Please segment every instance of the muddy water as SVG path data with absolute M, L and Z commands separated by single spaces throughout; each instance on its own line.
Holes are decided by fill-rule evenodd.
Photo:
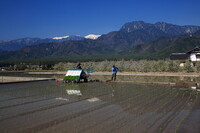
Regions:
M 53 81 L 42 81 L 40 82 L 9 84 L 0 85 L 0 132 L 18 133 L 25 132 L 45 132 L 52 133 L 59 132 L 64 133 L 68 132 L 73 133 L 92 133 L 97 132 L 102 133 L 114 133 L 153 132 L 167 132 L 165 133 L 173 132 L 186 133 L 190 132 L 195 133 L 200 133 L 200 93 L 198 89 L 193 89 L 186 87 L 178 87 L 166 85 L 156 85 L 133 83 L 116 83 L 118 82 L 99 83 L 65 84 L 61 82 L 57 84 Z
M 118 75 L 117 77 L 117 81 L 133 82 L 138 83 L 156 83 L 154 82 L 168 83 L 172 82 L 173 83 L 182 82 L 186 82 L 199 83 L 200 82 L 200 78 L 198 77 L 191 77 L 187 76 L 189 77 L 179 76 L 140 76 L 124 75 Z M 110 80 L 111 78 L 111 76 L 109 75 L 92 75 L 88 78 L 94 79 L 98 79 L 102 81 Z

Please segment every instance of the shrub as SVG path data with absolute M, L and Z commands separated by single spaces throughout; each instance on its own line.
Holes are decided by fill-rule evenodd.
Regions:
M 83 65 L 81 65 L 84 70 L 87 70 L 88 66 L 89 67 L 93 69 L 93 71 L 99 72 L 97 71 L 108 71 L 110 72 L 113 65 L 117 66 L 119 70 L 119 71 L 123 71 L 144 72 L 199 72 L 200 70 L 200 63 L 197 64 L 193 67 L 191 67 L 191 65 L 189 61 L 187 61 L 184 67 L 180 67 L 180 62 L 178 61 L 173 61 L 168 59 L 166 60 L 139 60 L 137 61 L 133 60 L 129 60 L 127 61 L 122 59 L 121 61 L 109 61 L 107 60 L 99 62 L 86 62 L 80 63 Z M 74 67 L 76 67 L 77 63 L 65 63 L 61 62 L 59 63 L 54 65 L 54 69 L 57 70 L 66 70 L 71 69 Z

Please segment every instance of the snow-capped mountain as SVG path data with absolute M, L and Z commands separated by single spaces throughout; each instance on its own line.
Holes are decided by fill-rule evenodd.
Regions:
M 51 38 L 54 40 L 61 41 L 74 40 L 81 40 L 85 38 L 79 35 L 70 35 L 72 36 L 67 36 L 55 37 Z
M 98 35 L 90 34 L 84 37 L 87 39 L 93 39 L 93 40 L 97 39 L 102 35 Z
M 64 36 L 62 37 L 53 37 L 52 39 L 58 40 L 61 39 L 69 38 L 69 36 Z
M 94 40 L 100 37 L 102 35 L 98 35 L 91 34 L 84 36 L 84 37 L 79 35 L 65 36 L 58 37 L 54 37 L 51 39 L 58 40 L 79 40 L 86 39 L 90 39 Z

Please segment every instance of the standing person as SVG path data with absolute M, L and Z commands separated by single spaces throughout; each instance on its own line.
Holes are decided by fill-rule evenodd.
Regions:
M 116 76 L 118 69 L 115 65 L 113 65 L 112 70 L 112 76 L 111 80 L 115 80 L 114 81 L 116 80 Z

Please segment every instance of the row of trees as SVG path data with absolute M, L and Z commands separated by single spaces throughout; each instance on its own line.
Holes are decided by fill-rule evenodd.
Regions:
M 108 60 L 97 62 L 83 62 L 81 63 L 84 70 L 87 70 L 90 66 L 90 68 L 92 67 L 94 71 L 111 71 L 112 66 L 114 65 L 118 67 L 120 72 L 131 72 L 129 71 L 136 72 L 200 72 L 200 63 L 196 63 L 195 67 L 190 65 L 192 64 L 188 61 L 185 62 L 184 66 L 180 66 L 180 61 L 164 60 L 139 60 L 137 61 L 133 60 L 129 60 L 127 61 L 122 59 L 121 61 L 108 61 Z M 77 63 L 67 63 L 61 62 L 57 64 L 55 64 L 53 68 L 56 70 L 60 70 L 62 71 L 66 70 L 71 69 L 77 65 Z

